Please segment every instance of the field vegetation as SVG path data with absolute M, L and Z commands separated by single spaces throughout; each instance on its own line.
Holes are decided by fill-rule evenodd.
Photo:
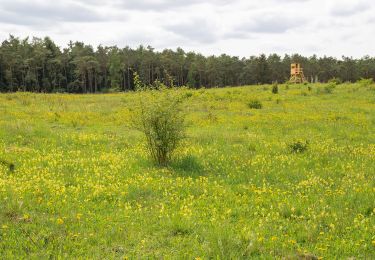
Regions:
M 326 84 L 290 85 L 264 85 L 217 89 L 177 90 L 187 98 L 182 106 L 187 127 L 186 136 L 165 168 L 156 165 L 149 155 L 144 134 L 133 126 L 132 119 L 137 112 L 138 99 L 147 100 L 145 92 L 93 95 L 12 93 L 0 94 L 0 255 L 2 259 L 41 258 L 156 258 L 203 259 L 260 258 L 319 259 L 375 258 L 375 87 L 373 83 L 362 81 L 356 84 L 333 82 Z

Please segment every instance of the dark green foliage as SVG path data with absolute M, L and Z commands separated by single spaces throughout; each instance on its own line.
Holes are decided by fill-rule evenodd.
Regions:
M 278 94 L 279 90 L 278 85 L 276 82 L 274 85 L 273 83 L 272 90 L 273 95 L 274 94 Z
M 368 79 L 361 78 L 361 79 L 356 82 L 362 86 L 362 87 L 366 87 L 374 84 L 374 80 L 372 78 Z
M 8 167 L 9 171 L 12 172 L 15 170 L 15 165 L 13 163 L 0 159 L 0 165 L 2 165 Z
M 342 80 L 339 78 L 334 78 L 336 77 L 332 78 L 328 81 L 328 83 L 332 83 L 338 85 L 338 84 L 342 84 Z
M 290 152 L 293 153 L 305 153 L 303 152 L 307 151 L 309 143 L 308 141 L 296 141 L 288 145 L 289 149 Z
M 262 104 L 259 100 L 252 100 L 248 103 L 248 107 L 251 109 L 262 109 L 263 105 Z
M 121 78 L 122 70 L 121 72 L 122 63 L 120 54 L 118 48 L 112 48 L 109 53 L 109 78 L 111 83 L 111 87 L 112 91 L 117 91 L 121 89 Z
M 311 78 L 318 77 L 320 82 L 326 82 L 330 80 L 337 84 L 343 82 L 354 82 L 362 78 L 375 78 L 375 59 L 370 57 L 355 59 L 344 57 L 340 60 L 330 57 L 318 58 L 314 56 L 308 58 L 296 55 L 282 57 L 276 54 L 253 56 L 246 58 L 224 55 L 207 57 L 193 52 L 186 52 L 180 48 L 176 50 L 165 50 L 158 52 L 151 47 L 140 46 L 136 49 L 98 46 L 98 48 L 79 42 L 70 42 L 66 48 L 60 48 L 48 37 L 43 39 L 35 38 L 31 40 L 11 36 L 0 44 L 0 92 L 9 92 L 22 91 L 55 93 L 56 92 L 84 93 L 107 92 L 134 90 L 133 72 L 137 72 L 140 77 L 146 84 L 151 85 L 157 80 L 169 87 L 174 86 L 188 86 L 192 88 L 266 84 L 274 82 L 285 82 L 289 79 L 291 62 L 300 62 L 303 66 L 306 77 Z
M 324 90 L 324 93 L 328 94 L 332 94 L 335 88 L 336 88 L 336 84 L 334 83 L 329 83 L 329 84 L 325 86 L 323 90 Z

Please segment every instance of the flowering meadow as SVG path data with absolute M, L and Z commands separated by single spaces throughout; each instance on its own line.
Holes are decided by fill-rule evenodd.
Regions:
M 271 85 L 216 89 L 184 90 L 189 97 L 185 105 L 187 135 L 169 167 L 162 168 L 155 166 L 146 153 L 144 138 L 130 123 L 139 93 L 104 94 L 100 95 L 43 94 L 20 93 L 0 95 L 0 259 L 39 259 L 56 258 L 119 259 L 129 258 L 218 259 L 280 258 L 293 259 L 375 259 L 375 85 L 343 84 L 334 87 L 322 84 L 305 85 L 279 85 L 278 94 L 273 94 Z

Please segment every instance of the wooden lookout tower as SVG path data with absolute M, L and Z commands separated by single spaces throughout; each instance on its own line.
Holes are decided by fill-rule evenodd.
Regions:
M 304 83 L 306 80 L 303 71 L 303 67 L 302 69 L 301 64 L 297 63 L 292 63 L 291 66 L 291 75 L 290 82 L 293 83 Z

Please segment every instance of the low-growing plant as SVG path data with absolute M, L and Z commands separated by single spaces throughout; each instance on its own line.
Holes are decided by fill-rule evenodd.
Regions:
M 289 149 L 291 153 L 303 153 L 308 150 L 309 141 L 304 141 L 298 140 L 300 141 L 296 141 L 288 145 Z
M 2 165 L 8 168 L 10 172 L 13 172 L 15 169 L 15 165 L 13 163 L 0 159 L 0 165 Z
M 362 78 L 361 79 L 357 81 L 357 85 L 358 84 L 362 87 L 366 87 L 374 84 L 374 80 L 371 78 L 368 79 Z
M 218 118 L 216 114 L 211 110 L 210 110 L 207 115 L 207 117 L 206 117 L 208 121 L 213 122 L 217 122 L 218 120 Z
M 132 120 L 134 127 L 143 133 L 146 139 L 147 150 L 150 156 L 158 166 L 167 166 L 181 142 L 185 136 L 185 115 L 182 108 L 183 101 L 187 98 L 184 91 L 173 88 L 167 88 L 164 84 L 160 84 L 157 89 L 153 89 L 152 86 L 147 86 L 140 81 L 139 76 L 135 74 L 134 80 L 136 88 L 136 90 L 142 92 L 142 96 L 139 97 L 139 106 Z
M 317 93 L 319 94 L 323 93 L 324 94 L 332 94 L 334 90 L 336 87 L 336 83 L 328 83 L 323 89 L 319 88 L 317 89 Z
M 277 83 L 274 83 L 272 87 L 272 93 L 274 94 L 278 94 L 279 90 L 278 85 Z
M 332 78 L 329 80 L 328 79 L 328 83 L 331 83 L 336 85 L 341 84 L 342 84 L 342 80 L 339 78 L 334 77 Z
M 199 161 L 198 158 L 190 154 L 177 159 L 170 165 L 176 170 L 182 171 L 191 175 L 192 174 L 196 173 L 200 173 L 203 171 L 203 167 Z
M 332 94 L 334 90 L 336 87 L 336 85 L 331 83 L 324 87 L 324 93 L 328 94 Z
M 261 102 L 260 101 L 255 99 L 256 100 L 252 100 L 248 103 L 248 107 L 251 109 L 262 109 L 263 106 Z
M 186 91 L 185 96 L 187 98 L 189 98 L 193 96 L 193 92 L 189 92 L 191 91 L 187 92 Z

